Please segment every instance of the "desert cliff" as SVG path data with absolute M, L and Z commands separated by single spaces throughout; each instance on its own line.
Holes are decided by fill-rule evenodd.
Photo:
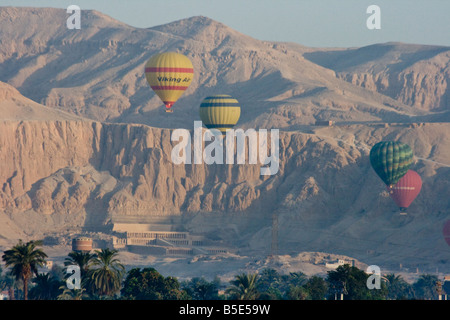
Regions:
M 267 42 L 251 38 L 206 17 L 195 17 L 148 29 L 133 28 L 95 11 L 87 11 L 84 27 L 78 33 L 61 27 L 67 18 L 63 9 L 0 8 L 0 183 L 0 240 L 41 237 L 54 233 L 85 230 L 110 231 L 115 220 L 156 218 L 179 219 L 178 228 L 222 240 L 244 252 L 270 253 L 273 215 L 278 218 L 278 249 L 281 254 L 322 251 L 348 255 L 374 264 L 438 266 L 449 270 L 449 250 L 441 234 L 442 225 L 449 215 L 450 187 L 449 48 L 396 44 L 382 44 L 356 49 L 324 49 L 308 48 L 295 44 Z M 259 164 L 174 164 L 171 160 L 173 130 L 179 128 L 192 130 L 202 98 L 219 90 L 232 94 L 242 103 L 242 115 L 237 128 L 280 129 L 279 172 L 270 176 L 261 176 Z M 423 189 L 406 216 L 401 216 L 381 181 L 370 166 L 368 156 L 371 145 L 386 139 L 407 142 L 415 152 L 414 168 L 423 178 Z M 161 103 L 145 82 L 143 67 L 149 56 L 163 50 L 174 50 L 187 54 L 194 64 L 195 76 L 193 84 L 174 107 L 175 111 L 170 117 L 161 110 Z M 314 126 L 319 120 L 334 121 L 334 126 Z M 20 28 L 26 20 L 36 28 Z M 52 15 L 50 23 L 41 23 Z

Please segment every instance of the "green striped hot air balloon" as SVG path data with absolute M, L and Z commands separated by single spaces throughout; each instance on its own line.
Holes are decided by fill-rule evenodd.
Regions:
M 391 188 L 394 185 L 406 174 L 413 161 L 413 152 L 409 145 L 396 141 L 381 141 L 373 146 L 370 152 L 370 161 L 374 170 L 386 185 Z
M 220 94 L 222 95 L 215 95 L 206 97 L 201 103 L 199 113 L 200 113 L 200 117 L 204 125 L 209 129 L 216 129 L 222 132 L 222 134 L 225 134 L 227 130 L 233 128 L 239 120 L 240 116 L 241 109 L 238 101 L 229 95 Z

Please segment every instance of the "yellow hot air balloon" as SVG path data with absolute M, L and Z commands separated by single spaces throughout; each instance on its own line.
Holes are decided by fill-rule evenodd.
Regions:
M 167 52 L 152 56 L 147 62 L 145 68 L 145 73 L 147 81 L 151 87 L 166 106 L 166 112 L 172 112 L 171 108 L 176 101 L 177 101 L 192 82 L 194 72 L 192 62 L 184 55 L 173 52 Z
M 223 133 L 221 134 L 225 134 L 227 130 L 235 126 L 238 121 L 240 117 L 241 109 L 238 101 L 229 95 L 213 95 L 205 98 L 202 102 L 200 106 L 200 117 L 203 123 L 207 128 L 212 129 L 212 128 L 217 129 Z

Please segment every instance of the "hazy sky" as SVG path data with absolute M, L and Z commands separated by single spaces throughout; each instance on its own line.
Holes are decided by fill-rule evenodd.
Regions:
M 450 0 L 283 0 L 135 0 L 0 0 L 0 6 L 31 6 L 65 8 L 72 4 L 77 5 L 82 9 L 94 9 L 135 27 L 146 28 L 197 15 L 203 15 L 223 23 L 241 32 L 261 40 L 284 41 L 296 42 L 307 46 L 324 47 L 345 47 L 362 46 L 380 42 L 397 41 L 409 43 L 444 45 L 450 46 Z M 370 15 L 365 10 L 371 5 L 378 5 L 381 10 L 381 30 L 369 30 L 365 24 Z

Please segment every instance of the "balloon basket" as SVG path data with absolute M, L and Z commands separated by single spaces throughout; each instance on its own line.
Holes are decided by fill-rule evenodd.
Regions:
M 171 109 L 166 109 L 165 112 L 168 113 L 173 113 L 173 110 Z

